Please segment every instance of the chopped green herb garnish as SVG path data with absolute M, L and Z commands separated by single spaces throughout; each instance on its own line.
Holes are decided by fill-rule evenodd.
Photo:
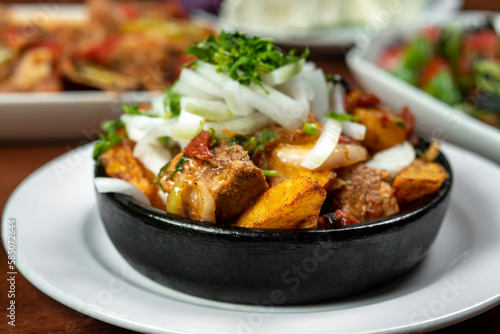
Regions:
M 278 174 L 279 173 L 275 170 L 263 170 L 263 172 L 264 176 L 268 177 L 271 176 L 277 176 Z
M 180 102 L 181 98 L 181 95 L 173 90 L 172 87 L 169 87 L 164 90 L 165 95 L 164 102 L 165 111 L 166 110 L 167 110 L 166 117 L 167 118 L 175 117 L 179 115 L 181 110 Z
M 190 160 L 189 159 L 189 158 L 184 155 L 182 155 L 182 156 L 176 165 L 173 172 L 171 174 L 169 178 L 169 180 L 172 180 L 175 174 L 179 172 L 182 172 L 183 168 L 182 164 Z
M 166 171 L 169 167 L 170 166 L 170 162 L 169 162 L 161 168 L 157 175 L 155 179 L 156 180 L 150 183 L 155 184 L 159 186 L 162 191 L 163 192 L 165 193 L 166 191 L 161 183 L 161 178 L 162 174 L 166 172 Z
M 270 131 L 269 129 L 265 128 L 262 132 L 258 139 L 258 143 L 261 144 L 265 142 L 267 142 L 278 137 L 278 133 L 276 132 Z
M 243 146 L 249 141 L 249 138 L 243 134 L 237 133 L 229 140 L 228 145 L 228 146 L 232 146 L 236 144 Z M 252 138 L 256 139 L 253 137 L 252 137 Z
M 302 131 L 309 135 L 314 136 L 315 136 L 318 134 L 319 130 L 318 124 L 316 123 L 304 123 L 303 128 L 302 126 Z
M 130 115 L 143 115 L 145 114 L 139 111 L 139 106 L 138 104 L 134 104 L 128 105 L 126 103 L 122 103 L 122 108 L 125 114 Z
M 102 123 L 101 128 L 105 131 L 106 135 L 100 134 L 100 141 L 95 145 L 93 153 L 93 159 L 98 162 L 100 155 L 105 152 L 113 146 L 119 143 L 123 140 L 123 137 L 117 135 L 117 131 L 125 125 L 120 119 L 115 121 L 106 121 Z
M 424 155 L 424 152 L 419 148 L 415 148 L 416 155 L 420 158 L 422 159 Z
M 171 137 L 167 136 L 164 136 L 157 139 L 160 141 L 161 145 L 165 147 L 169 147 L 171 143 Z
M 216 66 L 217 71 L 228 73 L 233 80 L 237 80 L 240 84 L 249 85 L 252 83 L 262 86 L 259 76 L 268 73 L 277 68 L 288 64 L 293 63 L 305 58 L 310 54 L 308 48 L 299 56 L 295 55 L 295 50 L 285 53 L 276 47 L 273 38 L 248 37 L 242 33 L 237 32 L 233 33 L 222 31 L 218 38 L 211 36 L 207 37 L 204 41 L 188 48 L 186 53 L 196 56 L 198 60 L 204 61 L 212 64 Z M 196 65 L 195 61 L 190 65 Z
M 254 137 L 248 137 L 242 134 L 238 133 L 233 136 L 228 142 L 228 146 L 233 146 L 231 145 L 237 144 L 243 147 L 247 151 L 252 154 L 257 150 L 265 151 L 264 143 L 270 141 L 278 136 L 278 132 L 273 132 L 266 128 L 262 132 L 258 138 Z
M 332 110 L 328 115 L 327 113 L 327 117 L 335 120 L 340 122 L 349 121 L 356 122 L 357 120 L 358 119 L 354 116 L 349 114 L 339 114 Z
M 405 123 L 399 120 L 395 120 L 397 121 L 395 122 L 397 126 L 403 129 L 407 128 L 406 127 Z
M 200 124 L 193 137 L 193 138 L 197 136 L 198 136 L 203 129 L 204 125 L 204 122 L 202 121 L 200 121 Z

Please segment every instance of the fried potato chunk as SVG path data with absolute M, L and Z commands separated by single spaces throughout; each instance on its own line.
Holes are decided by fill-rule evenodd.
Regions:
M 362 144 L 373 151 L 380 151 L 389 148 L 405 141 L 407 137 L 406 126 L 404 120 L 400 117 L 393 114 L 385 109 L 372 109 L 356 108 L 353 115 L 357 118 L 358 122 L 366 126 L 366 134 Z
M 122 142 L 112 147 L 101 155 L 100 158 L 105 169 L 106 174 L 111 177 L 119 178 L 130 183 L 136 187 L 150 199 L 152 206 L 165 211 L 165 206 L 158 193 L 159 187 L 151 182 L 155 180 L 155 177 L 152 172 L 145 168 L 140 161 L 133 156 L 134 142 L 126 138 Z
M 424 196 L 435 192 L 440 188 L 443 183 L 449 176 L 448 172 L 440 164 L 432 162 L 425 162 L 417 158 L 413 163 L 402 171 L 395 179 L 393 186 L 393 192 L 399 203 L 409 203 L 415 201 Z
M 252 228 L 271 229 L 300 228 L 302 224 L 312 217 L 318 216 L 322 205 L 326 197 L 327 193 L 319 184 L 304 176 L 289 179 L 269 189 L 246 211 L 238 219 L 234 225 L 238 226 Z

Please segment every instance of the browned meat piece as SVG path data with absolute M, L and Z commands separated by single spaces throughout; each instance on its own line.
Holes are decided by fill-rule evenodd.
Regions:
M 162 174 L 161 184 L 168 193 L 176 181 L 198 181 L 203 183 L 211 190 L 215 203 L 215 217 L 217 223 L 227 223 L 247 209 L 257 197 L 267 190 L 268 186 L 264 175 L 261 169 L 257 168 L 250 159 L 247 152 L 239 145 L 228 146 L 226 145 L 220 145 L 213 148 L 213 158 L 204 161 L 197 158 L 189 158 L 187 162 L 179 163 L 184 154 L 178 154 L 171 162 L 165 173 Z M 173 174 L 171 181 L 170 177 L 174 171 L 177 165 L 182 166 L 182 170 Z
M 389 172 L 373 169 L 361 163 L 343 169 L 338 171 L 338 177 L 346 183 L 339 189 L 334 192 L 333 201 L 336 207 L 349 216 L 362 222 L 391 215 L 399 212 L 398 202 L 392 193 L 392 186 L 386 181 L 390 178 Z

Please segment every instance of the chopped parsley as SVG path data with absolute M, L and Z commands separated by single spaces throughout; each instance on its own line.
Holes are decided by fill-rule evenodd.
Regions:
M 100 135 L 100 141 L 95 145 L 93 153 L 93 159 L 97 162 L 101 154 L 105 152 L 113 146 L 119 143 L 123 140 L 123 136 L 118 136 L 117 131 L 125 125 L 120 119 L 115 121 L 107 121 L 103 122 L 101 126 L 105 133 Z
M 155 179 L 155 181 L 151 182 L 151 183 L 159 186 L 162 191 L 163 192 L 165 193 L 166 191 L 161 183 L 161 178 L 162 174 L 166 172 L 166 171 L 169 167 L 170 166 L 170 162 L 169 162 L 161 168 L 157 175 Z
M 254 137 L 248 137 L 242 134 L 238 133 L 233 136 L 229 141 L 227 146 L 232 146 L 236 144 L 240 145 L 247 151 L 252 154 L 257 150 L 265 151 L 264 143 L 269 141 L 277 137 L 279 133 L 268 130 L 270 129 L 265 128 L 262 132 L 258 138 Z
M 130 115 L 143 115 L 145 114 L 139 111 L 139 106 L 138 104 L 134 104 L 128 105 L 126 103 L 122 103 L 122 108 L 125 114 Z
M 176 173 L 181 172 L 182 172 L 183 168 L 182 164 L 190 160 L 189 159 L 189 158 L 184 155 L 182 155 L 180 159 L 176 165 L 173 172 L 170 175 L 169 180 L 172 180 Z
M 173 90 L 172 87 L 167 87 L 164 91 L 165 94 L 164 103 L 165 110 L 169 110 L 168 111 L 165 118 L 169 118 L 179 116 L 181 109 L 180 103 L 181 97 L 181 95 Z
M 399 120 L 395 120 L 397 121 L 395 122 L 397 126 L 403 129 L 407 128 L 406 127 L 405 123 Z
M 172 138 L 168 136 L 162 136 L 164 137 L 160 137 L 157 139 L 161 142 L 160 143 L 163 147 L 167 147 L 168 148 L 171 144 L 171 142 Z
M 309 123 L 305 122 L 302 128 L 302 131 L 309 135 L 314 136 L 315 136 L 318 134 L 319 130 L 318 124 L 316 123 Z
M 245 34 L 237 32 L 231 33 L 222 31 L 218 38 L 211 36 L 207 37 L 204 41 L 188 48 L 186 53 L 196 56 L 198 60 L 204 61 L 216 66 L 217 71 L 228 73 L 231 78 L 243 85 L 249 85 L 252 83 L 262 86 L 259 76 L 268 73 L 277 68 L 287 64 L 294 63 L 308 56 L 310 51 L 307 49 L 299 56 L 295 55 L 295 50 L 285 53 L 276 47 L 273 39 L 269 38 L 253 37 L 247 37 Z M 196 60 L 191 64 L 196 66 Z
M 354 116 L 349 114 L 342 114 L 336 113 L 333 109 L 329 114 L 325 115 L 329 118 L 340 122 L 349 121 L 356 122 L 357 120 L 358 119 Z

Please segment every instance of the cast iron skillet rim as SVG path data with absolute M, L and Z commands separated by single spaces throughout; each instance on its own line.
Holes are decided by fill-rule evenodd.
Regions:
M 233 226 L 218 226 L 211 223 L 194 221 L 173 215 L 151 207 L 142 204 L 130 196 L 122 194 L 112 193 L 106 193 L 100 194 L 108 197 L 110 201 L 123 211 L 126 211 L 137 218 L 146 217 L 149 219 L 142 219 L 141 222 L 154 228 L 163 229 L 159 222 L 182 228 L 207 233 L 232 235 L 236 234 L 248 237 L 268 235 L 270 236 L 283 235 L 326 235 L 331 236 L 332 233 L 365 232 L 369 229 L 384 228 L 388 228 L 400 221 L 411 221 L 412 216 L 418 217 L 422 215 L 427 211 L 437 206 L 447 198 L 452 187 L 452 183 L 453 176 L 451 166 L 444 154 L 440 153 L 436 161 L 442 164 L 449 174 L 449 178 L 445 181 L 433 199 L 425 205 L 409 212 L 405 212 L 368 222 L 332 229 L 258 229 Z M 95 176 L 99 176 L 99 168 L 96 168 Z M 422 142 L 427 144 L 427 140 Z

